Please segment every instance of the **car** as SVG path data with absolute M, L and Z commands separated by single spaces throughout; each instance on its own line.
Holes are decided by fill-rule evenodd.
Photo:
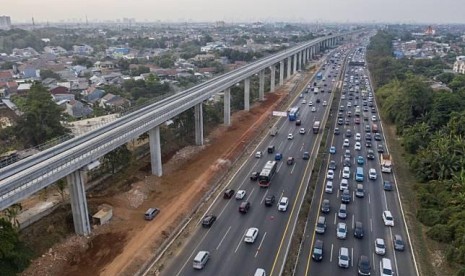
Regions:
M 325 187 L 325 192 L 328 193 L 332 193 L 333 191 L 333 182 L 331 181 L 327 181 Z
M 369 171 L 369 179 L 372 180 L 376 180 L 377 178 L 377 173 L 375 169 L 374 168 L 370 168 Z
M 342 178 L 349 179 L 350 177 L 350 168 L 348 167 L 344 167 L 343 170 L 342 174 Z
M 288 157 L 287 161 L 287 165 L 293 165 L 294 163 L 294 157 Z
M 314 106 L 312 106 L 311 110 L 312 112 L 316 112 L 316 107 Z
M 302 125 L 301 124 L 301 120 L 296 120 L 296 121 L 295 125 L 298 126 Z
M 309 160 L 310 157 L 309 152 L 304 152 L 303 155 L 303 160 Z
M 287 138 L 288 140 L 292 140 L 294 137 L 292 133 L 289 133 Z
M 313 102 L 311 101 L 309 101 L 308 105 L 311 106 L 313 106 Z
M 349 149 L 346 149 L 344 154 L 344 158 L 351 158 L 351 153 Z
M 372 146 L 372 142 L 370 140 L 366 140 L 368 141 L 365 141 L 365 145 L 367 148 L 371 148 Z
M 323 101 L 322 105 L 325 106 L 327 106 L 327 101 Z
M 343 146 L 344 147 L 349 147 L 350 146 L 349 139 L 344 139 Z
M 344 122 L 343 118 L 338 118 L 337 124 L 339 125 L 343 125 L 344 123 Z
M 313 247 L 312 259 L 316 261 L 321 261 L 323 258 L 323 241 L 322 241 L 318 239 L 315 242 L 314 249 Z
M 367 256 L 363 255 L 362 254 L 359 258 L 358 265 L 358 275 L 363 276 L 367 276 L 371 275 L 371 269 L 370 260 Z
M 350 121 L 349 118 L 346 118 L 345 121 L 345 125 L 350 125 Z
M 242 201 L 240 205 L 239 206 L 239 212 L 243 213 L 247 213 L 249 211 L 251 203 L 247 201 Z
M 257 181 L 259 176 L 259 172 L 252 172 L 250 178 L 250 180 L 255 181 Z
M 368 149 L 367 152 L 367 159 L 372 160 L 376 159 L 375 158 L 374 151 L 370 149 Z
M 301 94 L 300 93 L 299 98 L 303 98 L 304 96 L 305 95 Z
M 349 189 L 345 189 L 345 191 L 344 189 L 341 195 L 341 201 L 342 203 L 346 203 L 346 204 L 350 203 L 351 199 L 351 197 Z
M 321 212 L 326 214 L 330 212 L 330 203 L 329 199 L 324 199 L 321 205 Z
M 357 117 L 354 119 L 354 123 L 356 124 L 360 124 L 360 119 L 361 118 Z
M 381 141 L 382 139 L 381 134 L 379 133 L 375 133 L 374 135 L 374 139 L 377 141 Z
M 348 268 L 350 265 L 350 261 L 349 252 L 348 248 L 344 247 L 342 247 L 339 249 L 338 260 L 338 266 L 344 268 Z
M 246 191 L 244 190 L 238 190 L 236 193 L 235 198 L 240 200 L 244 198 L 246 194 Z
M 274 145 L 269 145 L 267 149 L 267 152 L 270 153 L 274 153 L 275 147 Z
M 352 135 L 352 133 L 350 129 L 348 131 L 347 129 L 345 136 L 347 137 L 351 137 Z
M 372 119 L 373 122 L 376 122 L 377 120 L 376 116 L 374 114 L 371 119 Z
M 356 223 L 355 221 L 354 236 L 354 237 L 359 239 L 363 238 L 364 234 L 364 231 L 362 222 L 358 221 Z
M 254 243 L 256 239 L 257 238 L 259 233 L 259 229 L 254 227 L 247 229 L 245 236 L 244 234 L 244 242 L 249 243 Z
M 347 227 L 346 223 L 341 222 L 337 224 L 337 238 L 340 239 L 346 239 L 347 235 Z
M 354 146 L 354 149 L 360 151 L 361 149 L 361 143 L 360 142 L 356 142 Z
M 375 241 L 375 253 L 379 255 L 385 255 L 386 251 L 386 247 L 385 244 L 384 239 L 380 238 L 377 238 Z
M 352 112 L 351 111 L 347 111 L 347 117 L 351 117 L 352 116 Z
M 335 146 L 331 146 L 329 152 L 331 154 L 335 154 L 336 152 L 336 147 Z
M 327 173 L 327 179 L 332 180 L 334 179 L 334 171 L 330 169 L 329 169 Z
M 305 128 L 300 128 L 299 133 L 301 134 L 305 134 L 306 132 Z
M 278 211 L 282 211 L 283 212 L 287 211 L 289 201 L 287 197 L 282 197 L 279 202 L 278 207 Z
M 388 181 L 384 181 L 383 184 L 383 189 L 386 191 L 392 191 L 393 189 L 393 187 L 392 182 Z
M 366 133 L 365 136 L 365 140 L 370 140 L 371 141 L 372 140 L 372 136 L 371 133 Z
M 356 133 L 355 136 L 355 141 L 361 141 L 361 134 L 360 133 Z
M 205 227 L 211 227 L 214 222 L 215 222 L 217 217 L 215 215 L 209 214 L 210 215 L 206 215 L 202 220 L 202 226 Z
M 275 201 L 275 196 L 273 195 L 267 195 L 265 198 L 265 202 L 264 200 L 265 206 L 273 206 Z
M 305 104 L 308 102 L 305 100 L 306 99 L 302 100 L 302 102 L 300 103 Z
M 275 156 L 275 161 L 279 161 L 282 160 L 282 153 L 276 153 Z
M 373 107 L 371 107 L 371 111 L 372 113 L 376 113 L 376 109 L 373 105 Z
M 366 162 L 365 161 L 363 157 L 364 156 L 359 155 L 357 158 L 357 164 L 362 165 Z
M 339 128 L 335 128 L 334 131 L 334 135 L 339 135 L 340 133 L 340 132 Z
M 316 103 L 320 103 L 322 101 L 320 99 L 316 99 Z
M 392 264 L 390 259 L 388 258 L 382 258 L 382 260 L 380 262 L 379 268 L 380 272 L 380 276 L 393 276 L 394 274 L 394 272 L 392 268 Z
M 340 186 L 340 191 L 343 191 L 349 189 L 349 183 L 347 179 L 341 179 Z
M 223 198 L 228 199 L 230 199 L 235 193 L 236 192 L 232 189 L 229 189 L 225 190 L 225 191 L 223 195 Z
M 151 221 L 152 220 L 160 213 L 160 209 L 158 208 L 150 208 L 145 212 L 144 216 L 145 220 Z
M 261 158 L 262 156 L 262 152 L 261 151 L 257 151 L 255 154 L 256 159 L 257 158 Z
M 335 170 L 336 170 L 337 166 L 335 161 L 333 160 L 331 160 L 329 164 L 328 169 Z
M 343 165 L 345 167 L 350 167 L 351 165 L 351 161 L 350 157 L 348 158 L 344 158 Z
M 397 234 L 393 236 L 395 237 L 394 238 L 393 243 L 394 245 L 394 249 L 400 251 L 404 251 L 405 249 L 405 245 L 403 240 L 401 236 Z
M 378 144 L 377 149 L 378 153 L 384 153 L 384 146 L 382 144 Z
M 383 223 L 384 221 L 385 226 L 390 226 L 394 227 L 394 219 L 390 211 L 386 210 L 387 211 L 383 211 L 382 217 L 383 219 Z

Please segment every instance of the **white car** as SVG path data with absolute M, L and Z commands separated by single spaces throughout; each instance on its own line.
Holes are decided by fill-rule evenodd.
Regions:
M 372 119 L 372 121 L 375 122 L 377 121 L 376 115 L 375 117 L 373 114 Z
M 356 150 L 360 151 L 361 149 L 361 143 L 360 142 L 356 142 L 354 148 Z
M 348 248 L 344 247 L 341 247 L 339 251 L 338 260 L 338 266 L 344 268 L 348 268 L 350 265 L 350 259 L 349 252 Z
M 278 211 L 286 212 L 285 211 L 287 210 L 288 204 L 288 198 L 286 197 L 282 197 L 280 201 L 279 202 L 278 207 Z
M 294 137 L 292 133 L 289 133 L 287 138 L 288 140 L 292 140 Z
M 305 100 L 306 99 L 302 100 L 302 104 L 306 104 L 308 102 Z
M 342 179 L 340 183 L 340 191 L 342 191 L 348 189 L 349 189 L 349 184 L 348 179 Z
M 253 227 L 248 229 L 244 237 L 244 242 L 249 243 L 254 243 L 258 235 L 259 231 L 259 229 Z
M 344 139 L 343 146 L 344 147 L 349 147 L 350 145 L 349 139 Z
M 316 107 L 313 106 L 311 109 L 312 112 L 316 112 Z
M 349 179 L 350 177 L 350 168 L 348 167 L 344 167 L 343 170 L 342 174 L 342 178 Z
M 262 152 L 261 151 L 257 151 L 255 155 L 256 158 L 261 158 L 262 156 Z
M 327 193 L 333 193 L 333 185 L 332 181 L 328 181 L 326 182 L 325 191 Z
M 360 133 L 356 133 L 355 137 L 355 141 L 361 141 L 361 134 Z
M 347 227 L 346 223 L 341 222 L 337 224 L 337 238 L 340 239 L 346 239 L 347 235 Z
M 313 106 L 313 102 L 311 101 L 309 101 L 308 105 L 311 106 Z
M 323 101 L 322 105 L 325 106 L 327 106 L 327 101 Z
M 329 169 L 327 173 L 327 179 L 332 180 L 334 179 L 334 171 L 330 169 Z
M 386 251 L 386 248 L 384 240 L 381 238 L 377 238 L 375 241 L 375 253 L 379 255 L 385 255 Z
M 235 198 L 240 200 L 244 198 L 246 194 L 246 191 L 244 190 L 238 190 L 235 196 Z
M 377 178 L 377 173 L 375 169 L 374 168 L 370 168 L 369 171 L 369 179 L 372 180 L 376 180 Z
M 299 133 L 301 134 L 305 134 L 306 132 L 305 128 L 300 128 Z
M 394 220 L 390 211 L 384 211 L 382 215 L 382 216 L 385 226 L 392 226 L 393 228 L 394 224 Z

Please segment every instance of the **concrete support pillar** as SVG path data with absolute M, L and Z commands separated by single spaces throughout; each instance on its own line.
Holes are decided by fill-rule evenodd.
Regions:
M 279 81 L 279 85 L 282 86 L 284 81 L 284 62 L 282 59 L 280 62 L 280 72 Z
M 293 59 L 294 59 L 293 68 L 292 74 L 296 74 L 295 73 L 297 69 L 297 54 L 294 54 Z
M 160 128 L 161 127 L 157 126 L 147 132 L 149 133 L 149 139 L 151 163 L 151 170 L 153 175 L 156 175 L 160 177 L 162 176 L 162 169 L 161 150 L 160 129 Z
M 229 88 L 224 91 L 224 124 L 228 126 L 231 125 L 231 121 L 230 102 L 230 88 Z
M 74 172 L 67 176 L 67 181 L 69 186 L 70 198 L 74 227 L 76 234 L 85 236 L 89 235 L 91 231 L 88 213 L 86 197 L 85 190 L 84 175 L 85 171 L 81 170 L 74 171 Z
M 244 81 L 244 110 L 249 111 L 250 109 L 250 78 L 246 78 Z
M 264 99 L 264 86 L 265 74 L 264 70 L 263 70 L 259 72 L 259 101 L 263 101 Z
M 270 66 L 270 72 L 271 70 L 270 75 L 271 73 L 270 80 L 271 78 L 270 85 L 270 92 L 274 92 L 275 90 L 275 85 L 276 69 L 275 65 L 271 65 L 273 66 Z
M 291 75 L 291 65 L 292 67 L 291 61 L 291 57 L 290 55 L 287 59 L 287 73 L 286 78 L 289 79 Z
M 195 128 L 195 143 L 200 146 L 204 144 L 203 129 L 203 104 L 202 102 L 194 106 L 194 110 Z
M 301 60 L 300 64 L 300 68 L 302 71 L 305 67 L 305 53 L 306 52 L 302 51 L 300 53 L 300 60 Z
M 301 52 L 299 52 L 295 55 L 297 55 L 297 70 L 301 70 Z

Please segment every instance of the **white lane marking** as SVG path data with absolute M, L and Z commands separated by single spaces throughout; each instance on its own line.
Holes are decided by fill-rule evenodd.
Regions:
M 279 172 L 280 169 L 283 164 L 283 162 L 279 162 L 281 163 L 279 164 L 277 169 L 276 172 Z
M 284 141 L 281 141 L 277 148 L 277 149 L 281 148 L 281 144 L 282 145 Z
M 195 252 L 197 252 L 197 250 L 200 245 L 206 237 L 208 233 L 209 233 L 211 229 L 209 229 L 204 235 L 198 244 L 194 249 L 190 255 L 187 259 L 186 261 L 180 269 L 176 276 L 180 275 L 184 268 L 187 264 L 189 262 L 191 262 L 191 260 Z
M 293 165 L 290 173 L 292 174 L 295 168 L 295 164 L 296 166 L 295 162 Z
M 352 229 L 354 229 L 355 219 L 354 218 L 354 214 L 352 217 L 352 221 L 351 226 L 352 224 Z
M 292 140 L 288 148 L 288 150 L 292 150 L 291 149 L 294 143 L 294 141 Z
M 335 245 L 331 244 L 330 258 L 330 262 L 332 262 L 333 256 L 333 246 Z
M 368 195 L 368 200 L 369 206 L 371 203 L 371 197 L 369 193 Z
M 255 189 L 255 185 L 254 187 L 250 193 L 250 195 L 249 193 L 246 199 L 246 201 L 250 201 L 249 200 Z
M 351 249 L 351 265 L 353 268 L 353 246 Z
M 234 253 L 237 253 L 238 249 L 242 242 L 245 236 L 246 232 L 244 232 L 244 233 L 241 237 L 235 250 Z
M 370 232 L 373 232 L 373 221 L 371 217 L 370 220 Z
M 334 225 L 336 225 L 337 219 L 337 215 L 335 212 L 334 217 Z
M 255 256 L 255 258 L 256 258 L 261 249 L 261 247 L 265 238 L 267 233 L 265 232 L 260 243 L 258 248 L 257 249 Z
M 228 234 L 231 229 L 231 226 L 230 226 L 220 241 L 217 247 L 216 248 L 217 251 Z
M 263 202 L 266 197 L 269 190 L 270 189 L 267 189 L 260 202 L 260 204 L 263 204 Z

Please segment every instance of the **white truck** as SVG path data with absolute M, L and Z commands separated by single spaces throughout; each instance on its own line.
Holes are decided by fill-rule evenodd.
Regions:
M 271 136 L 275 136 L 278 132 L 278 128 L 275 126 L 273 126 L 271 127 L 269 132 Z
M 381 154 L 381 171 L 384 173 L 391 173 L 392 171 L 392 162 L 390 154 Z

